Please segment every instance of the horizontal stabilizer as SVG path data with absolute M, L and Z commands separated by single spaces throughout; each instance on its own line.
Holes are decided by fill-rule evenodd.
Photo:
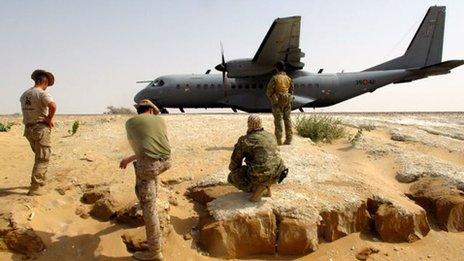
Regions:
M 464 60 L 450 60 L 448 61 L 447 61 L 415 69 L 410 69 L 407 71 L 412 72 L 412 74 L 399 81 L 398 81 L 394 83 L 399 83 L 410 82 L 414 80 L 422 79 L 431 76 L 441 75 L 450 73 L 451 70 L 455 68 L 464 64 Z

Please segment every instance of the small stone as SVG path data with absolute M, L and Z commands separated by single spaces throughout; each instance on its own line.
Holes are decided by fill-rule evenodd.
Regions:
M 176 206 L 178 205 L 178 201 L 176 197 L 169 197 L 169 200 L 168 201 L 171 205 Z
M 192 235 L 189 233 L 185 234 L 183 236 L 184 241 L 185 240 L 191 240 L 192 239 Z
M 349 249 L 353 251 L 355 248 L 354 246 L 353 246 Z
M 431 259 L 429 258 L 433 257 L 429 254 L 428 256 L 427 254 L 427 258 Z
M 396 246 L 394 246 L 393 249 L 395 251 L 399 251 L 400 249 Z

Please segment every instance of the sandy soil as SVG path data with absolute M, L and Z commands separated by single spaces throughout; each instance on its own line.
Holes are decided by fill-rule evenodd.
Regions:
M 57 116 L 57 126 L 53 132 L 53 153 L 48 175 L 49 181 L 46 195 L 31 198 L 25 195 L 28 188 L 33 160 L 33 155 L 26 140 L 22 135 L 23 128 L 18 117 L 0 117 L 0 122 L 12 121 L 17 123 L 10 132 L 0 134 L 0 213 L 13 212 L 24 225 L 33 228 L 46 243 L 47 249 L 34 257 L 38 260 L 131 260 L 131 255 L 126 249 L 120 237 L 128 228 L 108 222 L 101 222 L 90 218 L 84 219 L 75 214 L 77 208 L 81 206 L 79 185 L 109 183 L 113 194 L 128 200 L 136 200 L 133 190 L 134 174 L 131 168 L 123 171 L 118 169 L 119 160 L 131 152 L 125 138 L 124 123 L 128 117 L 124 116 Z M 314 144 L 306 139 L 296 136 L 293 147 L 302 152 L 322 151 L 337 156 L 342 162 L 341 173 L 355 177 L 362 177 L 374 187 L 383 186 L 396 193 L 407 191 L 408 185 L 395 181 L 395 175 L 399 168 L 395 154 L 391 153 L 380 157 L 368 152 L 375 148 L 395 146 L 395 150 L 418 153 L 444 161 L 458 168 L 464 168 L 464 149 L 458 149 L 464 135 L 464 114 L 363 114 L 336 115 L 349 125 L 348 132 L 353 135 L 357 130 L 353 126 L 368 125 L 376 126 L 374 130 L 364 133 L 363 149 L 352 148 L 346 137 L 331 144 Z M 173 168 L 161 176 L 164 181 L 185 177 L 193 179 L 167 187 L 177 195 L 178 205 L 172 206 L 170 211 L 172 231 L 166 241 L 164 253 L 167 260 L 213 260 L 196 245 L 196 238 L 185 240 L 184 235 L 190 233 L 192 228 L 197 226 L 199 206 L 183 195 L 187 187 L 204 176 L 220 171 L 227 167 L 232 148 L 238 137 L 246 131 L 246 114 L 216 115 L 164 115 L 169 127 L 169 134 L 172 147 Z M 381 252 L 370 256 L 371 260 L 460 260 L 464 254 L 464 233 L 448 233 L 434 228 L 424 239 L 411 243 L 394 244 L 381 242 L 372 235 L 352 234 L 331 243 L 323 243 L 318 251 L 305 256 L 295 257 L 282 257 L 260 256 L 253 259 L 304 260 L 354 260 L 358 249 L 368 246 L 377 247 Z M 415 140 L 404 142 L 391 141 L 391 131 L 394 127 L 406 130 L 430 131 L 416 136 Z M 0 260 L 23 260 L 23 255 L 0 251 Z M 81 124 L 76 136 L 69 136 L 68 131 L 75 120 L 79 120 Z M 263 114 L 265 129 L 272 130 L 272 115 Z M 55 189 L 71 185 L 71 189 L 62 196 Z M 34 212 L 32 220 L 26 219 Z

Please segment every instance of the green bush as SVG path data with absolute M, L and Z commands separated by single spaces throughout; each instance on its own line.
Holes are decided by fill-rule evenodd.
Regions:
M 73 134 L 77 133 L 78 128 L 79 130 L 79 125 L 80 125 L 79 121 L 74 121 L 74 122 L 70 130 L 68 130 L 68 133 L 71 135 L 75 135 Z
M 300 136 L 309 138 L 315 142 L 323 142 L 330 143 L 334 140 L 343 137 L 345 134 L 345 129 L 342 125 L 340 120 L 330 116 L 314 115 L 309 116 L 301 116 L 296 119 L 295 124 L 295 128 Z
M 10 122 L 5 125 L 2 123 L 0 123 L 0 132 L 8 132 L 14 124 L 13 122 Z

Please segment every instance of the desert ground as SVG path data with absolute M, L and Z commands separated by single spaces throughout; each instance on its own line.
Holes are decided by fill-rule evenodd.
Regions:
M 293 145 L 280 147 L 282 157 L 290 170 L 288 178 L 273 188 L 273 196 L 258 203 L 246 202 L 247 194 L 236 191 L 226 184 L 227 168 L 235 141 L 246 132 L 246 114 L 189 114 L 163 115 L 167 123 L 172 150 L 173 167 L 160 176 L 160 212 L 163 212 L 164 248 L 165 260 L 213 260 L 219 258 L 244 258 L 251 260 L 355 260 L 359 253 L 367 250 L 367 260 L 463 260 L 464 251 L 464 113 L 393 113 L 343 114 L 329 114 L 339 118 L 346 127 L 347 136 L 330 143 L 316 143 L 295 134 Z M 121 237 L 142 236 L 145 228 L 128 224 L 127 219 L 138 219 L 135 214 L 126 219 L 120 218 L 135 202 L 133 169 L 119 170 L 119 160 L 132 153 L 125 137 L 124 123 L 130 116 L 108 115 L 90 116 L 57 116 L 52 138 L 52 153 L 45 195 L 35 197 L 26 196 L 33 160 L 33 154 L 23 134 L 20 116 L 0 116 L 0 123 L 16 122 L 10 131 L 0 133 L 0 238 L 0 260 L 131 260 L 131 255 Z M 440 216 L 438 206 L 445 194 L 453 197 L 447 201 L 447 212 Z M 433 190 L 433 184 L 446 183 L 440 195 L 423 195 Z M 262 114 L 265 129 L 273 131 L 272 115 Z M 362 136 L 354 145 L 348 141 L 360 128 L 365 128 Z M 80 124 L 77 134 L 71 136 L 68 132 L 76 119 Z M 419 203 L 425 198 L 435 206 L 428 207 Z M 294 119 L 303 114 L 293 114 Z

